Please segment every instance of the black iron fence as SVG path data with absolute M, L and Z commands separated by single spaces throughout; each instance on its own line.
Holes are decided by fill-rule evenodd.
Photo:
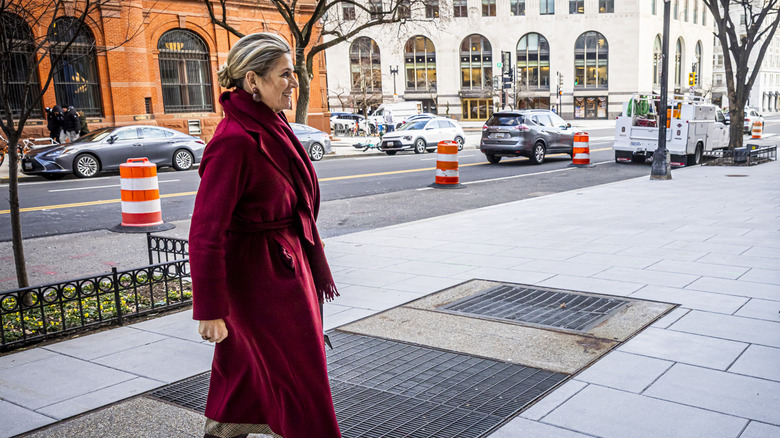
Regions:
M 189 305 L 192 298 L 189 262 L 187 255 L 187 240 L 147 235 L 150 261 L 155 255 L 159 261 L 139 268 L 121 271 L 115 268 L 109 273 L 42 285 L 0 292 L 0 351 L 5 351 L 74 332 L 105 325 L 121 325 L 127 319 Z M 165 256 L 166 262 L 159 262 Z
M 759 164 L 770 161 L 777 160 L 777 145 L 767 146 L 761 146 L 754 144 L 746 144 L 744 147 L 731 150 L 716 150 L 707 152 L 706 155 L 717 159 L 714 164 L 735 165 L 740 165 L 747 166 Z

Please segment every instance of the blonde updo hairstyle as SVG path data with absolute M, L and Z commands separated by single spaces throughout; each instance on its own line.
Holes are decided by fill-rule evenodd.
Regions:
M 282 38 L 275 34 L 263 32 L 247 35 L 238 40 L 228 53 L 227 61 L 217 73 L 219 85 L 224 88 L 243 88 L 244 78 L 249 71 L 254 71 L 259 77 L 263 78 L 284 54 L 290 54 L 291 50 L 289 46 Z

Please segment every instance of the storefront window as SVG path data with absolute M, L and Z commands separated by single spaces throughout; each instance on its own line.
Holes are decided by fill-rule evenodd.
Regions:
M 605 96 L 577 96 L 574 100 L 574 117 L 578 118 L 595 119 L 600 118 L 602 119 L 607 118 L 608 114 L 607 110 L 608 106 L 608 98 Z
M 493 99 L 462 99 L 462 114 L 464 120 L 487 120 L 493 113 Z

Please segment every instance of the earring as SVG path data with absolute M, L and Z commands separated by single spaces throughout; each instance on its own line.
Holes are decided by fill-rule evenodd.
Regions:
M 252 97 L 255 102 L 261 102 L 261 97 L 257 88 L 254 88 L 252 89 L 253 93 Z

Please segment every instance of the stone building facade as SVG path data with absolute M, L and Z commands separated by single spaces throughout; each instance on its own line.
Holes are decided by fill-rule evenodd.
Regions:
M 386 25 L 369 28 L 347 43 L 334 46 L 327 51 L 330 108 L 333 112 L 343 108 L 355 111 L 370 95 L 371 104 L 398 99 L 422 101 L 426 110 L 464 120 L 485 120 L 494 110 L 508 106 L 518 108 L 553 108 L 568 119 L 615 117 L 633 93 L 660 91 L 660 46 L 663 27 L 663 0 L 423 0 L 411 3 L 409 20 L 402 24 Z M 703 95 L 711 84 L 713 48 L 712 19 L 701 0 L 672 0 L 673 8 L 670 31 L 669 62 L 669 90 L 688 94 L 688 73 L 695 71 L 699 78 L 695 91 Z M 357 21 L 369 18 L 341 8 L 339 26 L 357 14 Z M 369 5 L 379 5 L 382 0 L 367 0 Z
M 218 85 L 216 71 L 225 63 L 228 51 L 238 38 L 211 22 L 205 3 L 198 1 L 164 1 L 119 0 L 107 2 L 87 18 L 86 27 L 68 52 L 45 95 L 40 109 L 27 125 L 25 136 L 48 136 L 42 115 L 44 107 L 71 105 L 86 113 L 91 128 L 135 124 L 150 124 L 168 127 L 209 140 L 223 115 L 218 99 L 223 90 Z M 293 41 L 288 27 L 270 3 L 236 1 L 230 4 L 228 12 L 231 25 L 245 34 L 262 31 L 279 33 L 293 47 Z M 312 80 L 308 125 L 328 130 L 327 105 L 324 93 L 325 75 L 324 55 L 319 55 L 315 64 L 315 74 Z M 36 39 L 47 35 L 57 37 L 57 32 L 49 28 L 36 27 L 20 16 L 22 29 Z M 43 59 L 38 74 L 43 80 L 51 68 L 50 59 Z M 67 12 L 54 23 L 65 25 L 77 14 Z M 302 13 L 315 2 L 311 1 L 301 5 Z M 288 113 L 288 118 L 294 121 L 294 110 Z M 47 27 L 52 20 L 41 20 Z

